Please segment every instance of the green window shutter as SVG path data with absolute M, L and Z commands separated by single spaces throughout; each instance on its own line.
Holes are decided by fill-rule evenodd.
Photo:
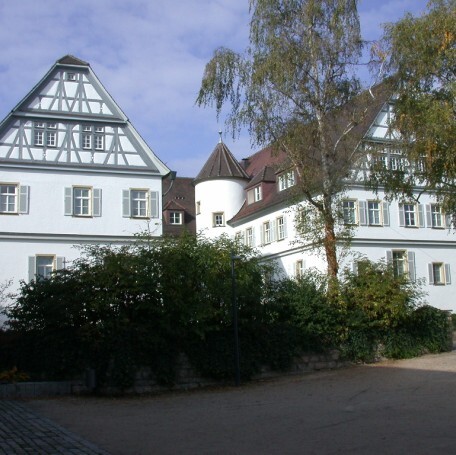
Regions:
M 122 190 L 122 216 L 125 217 L 130 217 L 131 213 L 130 204 L 130 190 Z
M 383 221 L 383 225 L 385 226 L 389 226 L 390 225 L 389 208 L 389 204 L 386 202 L 382 202 Z
M 93 189 L 93 216 L 95 217 L 99 217 L 101 216 L 102 202 L 102 190 L 100 189 Z
M 409 278 L 411 281 L 415 281 L 416 279 L 415 266 L 415 253 L 409 251 L 407 255 L 408 265 L 408 272 Z
M 445 282 L 447 285 L 451 284 L 451 277 L 450 264 L 445 264 Z
M 73 213 L 73 197 L 72 199 L 73 192 L 71 187 L 66 187 L 64 190 L 64 214 L 67 216 L 71 216 Z
M 362 225 L 367 225 L 367 206 L 366 201 L 360 201 L 358 202 L 359 210 L 359 224 Z
M 419 223 L 419 227 L 422 228 L 424 228 L 425 227 L 424 216 L 423 204 L 418 204 Z
M 30 256 L 28 259 L 28 273 L 29 281 L 33 280 L 35 279 L 36 271 L 36 257 L 34 256 Z
M 150 194 L 150 202 L 151 218 L 159 218 L 159 192 L 157 191 L 151 191 Z
M 29 212 L 29 199 L 30 187 L 28 186 L 23 186 L 21 185 L 19 189 L 19 213 L 24 214 L 28 214 Z
M 428 228 L 432 228 L 432 217 L 431 206 L 430 204 L 426 204 L 425 206 L 426 218 L 426 223 Z
M 433 265 L 434 264 L 430 263 L 428 265 L 428 270 L 429 284 L 432 285 L 434 284 L 434 280 Z

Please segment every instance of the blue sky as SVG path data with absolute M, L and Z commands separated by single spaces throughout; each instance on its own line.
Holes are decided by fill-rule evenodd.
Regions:
M 58 59 L 67 54 L 71 54 L 90 63 L 93 70 L 139 132 L 161 160 L 181 176 L 195 176 L 218 142 L 218 129 L 224 130 L 223 117 L 218 124 L 213 109 L 196 107 L 195 102 L 205 65 L 217 47 L 224 46 L 239 51 L 244 50 L 248 42 L 249 25 L 248 0 L 178 0 L 168 1 L 146 0 L 3 0 L 0 5 L 0 41 L 2 45 L 0 68 L 0 116 L 1 120 L 24 97 Z M 359 0 L 359 10 L 364 40 L 376 40 L 381 34 L 381 25 L 401 18 L 406 11 L 418 14 L 425 11 L 427 0 Z M 223 140 L 239 159 L 252 153 L 249 139 L 246 133 L 234 141 L 227 133 Z

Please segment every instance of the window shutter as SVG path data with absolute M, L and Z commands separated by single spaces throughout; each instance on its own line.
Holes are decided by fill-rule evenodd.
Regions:
M 20 186 L 19 191 L 19 213 L 24 214 L 28 214 L 29 212 L 29 195 L 30 187 L 28 186 Z
M 452 223 L 453 217 L 449 214 L 445 214 L 445 226 L 446 228 L 450 228 L 452 227 Z M 456 226 L 454 226 L 455 227 L 456 229 Z
M 93 189 L 93 216 L 96 217 L 100 217 L 101 215 L 102 201 L 102 190 L 100 189 Z
M 387 264 L 388 266 L 392 266 L 393 262 L 393 255 L 391 250 L 387 250 L 389 251 L 386 251 L 386 256 Z
M 433 263 L 428 263 L 428 268 L 429 284 L 432 285 L 434 284 Z
M 409 278 L 411 281 L 415 281 L 416 278 L 415 273 L 415 253 L 413 252 L 408 252 L 407 261 L 408 259 L 408 272 Z
M 422 228 L 426 227 L 425 226 L 424 219 L 424 215 L 423 204 L 418 204 L 419 223 L 419 227 Z
M 255 247 L 256 245 L 255 233 L 255 229 L 253 226 L 252 228 L 252 245 L 250 246 Z
M 362 225 L 367 225 L 367 221 L 366 206 L 367 205 L 365 201 L 359 201 L 358 206 L 359 204 L 359 224 Z
M 66 187 L 64 190 L 64 214 L 67 216 L 71 216 L 73 213 L 73 209 L 72 205 L 73 200 L 72 195 L 73 192 L 71 187 Z
M 284 238 L 287 238 L 287 218 L 284 214 L 283 219 L 283 228 Z
M 159 192 L 155 191 L 151 191 L 150 194 L 150 201 L 151 217 L 154 218 L 159 218 Z
M 382 204 L 383 212 L 383 225 L 385 226 L 389 226 L 390 224 L 389 209 L 389 205 L 387 202 L 383 202 Z
M 447 285 L 451 284 L 451 277 L 450 264 L 445 264 L 445 282 Z
M 130 190 L 122 190 L 122 216 L 125 217 L 130 217 L 131 210 L 130 207 Z
M 56 270 L 60 270 L 64 269 L 64 257 L 57 257 L 56 260 Z
M 34 256 L 30 256 L 28 260 L 28 269 L 29 281 L 33 280 L 35 279 L 36 269 L 36 257 Z
M 426 224 L 428 228 L 432 228 L 432 219 L 431 206 L 430 204 L 426 204 L 425 206 L 426 214 Z
M 399 226 L 404 227 L 405 225 L 405 218 L 404 207 L 401 203 L 399 206 Z
M 271 242 L 275 241 L 277 236 L 276 233 L 277 226 L 277 222 L 275 219 L 270 222 L 270 238 Z

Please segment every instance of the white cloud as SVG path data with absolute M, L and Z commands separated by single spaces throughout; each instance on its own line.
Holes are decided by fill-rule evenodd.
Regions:
M 157 155 L 181 175 L 195 175 L 217 143 L 219 126 L 213 109 L 201 109 L 194 106 L 205 65 L 217 47 L 223 46 L 243 51 L 248 42 L 248 0 L 175 0 L 168 3 L 144 0 L 21 0 L 0 3 L 0 41 L 2 45 L 2 62 L 0 66 L 0 118 L 4 117 L 33 87 L 58 58 L 70 53 L 89 62 L 101 81 Z M 400 17 L 404 10 L 424 10 L 425 0 L 392 0 L 380 2 L 373 0 L 360 0 L 360 14 L 366 39 L 379 37 L 380 23 Z M 248 136 L 244 135 L 235 143 L 228 137 L 224 140 L 238 159 L 251 154 Z

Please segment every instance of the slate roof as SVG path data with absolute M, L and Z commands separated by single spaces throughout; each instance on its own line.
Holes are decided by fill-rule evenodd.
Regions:
M 219 142 L 194 181 L 196 183 L 203 181 L 224 178 L 238 178 L 247 180 L 250 178 L 243 168 L 228 148 L 223 142 Z
M 268 147 L 243 160 L 245 171 L 251 179 L 245 190 L 247 190 L 261 183 L 262 190 L 262 200 L 247 204 L 246 200 L 240 210 L 228 223 L 233 225 L 262 211 L 275 208 L 281 205 L 289 204 L 293 197 L 297 198 L 297 185 L 282 191 L 278 191 L 277 176 L 280 172 L 290 168 L 287 156 L 284 151 L 275 151 L 272 147 Z M 351 134 L 360 141 L 366 136 L 376 117 L 385 103 L 391 98 L 393 92 L 391 83 L 387 81 L 372 88 L 371 93 L 365 91 L 349 103 L 331 114 L 337 120 L 335 130 L 330 134 L 337 138 L 346 127 L 351 117 L 358 116 L 363 119 L 353 128 Z M 298 180 L 296 173 L 294 178 Z

